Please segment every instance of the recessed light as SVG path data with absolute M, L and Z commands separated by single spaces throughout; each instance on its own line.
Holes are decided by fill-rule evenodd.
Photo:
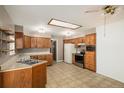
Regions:
M 64 31 L 61 33 L 65 36 L 69 37 L 73 35 L 74 35 L 74 31 L 72 30 L 65 30 L 67 31 Z
M 56 26 L 65 28 L 74 29 L 72 30 L 82 27 L 79 25 L 75 24 L 63 21 L 56 19 L 51 19 L 48 24 L 54 26 Z

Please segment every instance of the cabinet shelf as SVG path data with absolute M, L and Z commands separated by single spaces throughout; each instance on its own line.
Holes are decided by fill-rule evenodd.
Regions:
M 15 41 L 16 40 L 12 40 L 2 39 L 0 37 L 0 41 L 1 40 L 4 42 L 10 43 L 14 43 Z
M 7 27 L 3 26 L 0 26 L 0 56 L 5 55 L 10 55 L 15 51 L 14 47 L 15 43 L 15 39 L 14 41 L 15 36 L 13 35 L 15 35 L 14 30 L 9 27 L 5 26 Z
M 1 52 L 7 52 L 14 51 L 14 49 L 8 50 L 10 49 L 0 49 Z
M 10 28 L 0 27 L 0 31 L 1 31 L 8 35 L 14 35 L 14 33 L 12 29 Z

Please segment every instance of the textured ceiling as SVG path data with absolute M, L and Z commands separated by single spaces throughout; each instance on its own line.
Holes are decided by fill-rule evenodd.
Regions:
M 87 30 L 93 28 L 97 26 L 105 24 L 104 23 L 104 19 L 103 12 L 89 13 L 88 14 L 83 11 L 92 10 L 100 9 L 104 6 L 92 5 L 87 6 L 85 5 L 72 5 L 64 6 L 66 5 L 60 6 L 61 5 L 56 6 L 52 5 L 53 6 L 47 5 L 49 6 L 44 5 L 46 6 L 41 5 L 41 6 L 32 5 L 28 6 L 12 6 L 14 5 L 9 6 L 5 5 L 7 6 L 4 6 L 10 16 L 15 24 L 22 25 L 24 26 L 24 31 L 26 31 L 32 33 L 37 33 L 37 30 L 41 27 L 49 28 L 48 29 L 48 33 L 52 34 L 53 35 L 63 35 L 63 32 L 69 30 L 69 29 L 62 28 L 53 26 L 47 25 L 50 19 L 53 18 L 69 22 L 77 24 L 82 26 L 82 27 L 78 29 L 73 31 L 75 35 L 78 34 L 82 34 Z M 122 8 L 117 9 L 120 11 L 116 11 L 116 14 L 111 16 L 108 16 L 107 19 L 108 23 L 109 23 L 123 19 L 124 19 L 124 10 L 123 6 L 118 6 Z

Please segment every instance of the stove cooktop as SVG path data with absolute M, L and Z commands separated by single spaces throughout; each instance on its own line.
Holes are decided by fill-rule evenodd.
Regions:
M 28 60 L 18 61 L 18 63 L 26 64 L 30 65 L 34 64 L 39 63 L 38 60 L 33 60 L 32 59 Z

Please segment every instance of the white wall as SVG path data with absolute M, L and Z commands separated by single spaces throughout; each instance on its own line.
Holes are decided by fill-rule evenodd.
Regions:
M 58 62 L 62 62 L 63 60 L 63 37 L 61 36 L 54 36 L 51 38 L 56 40 L 58 44 L 57 45 L 57 50 L 58 52 L 57 55 L 58 53 L 57 58 L 58 56 L 57 60 Z
M 115 23 L 109 24 L 106 26 L 106 35 L 104 38 L 104 30 L 103 26 L 98 27 L 96 28 L 97 36 L 97 73 L 99 73 L 110 77 L 117 80 L 124 82 L 124 20 L 120 21 L 119 21 Z
M 82 33 L 76 34 L 73 36 L 63 38 L 65 39 L 69 39 L 76 38 L 83 37 L 88 34 L 95 33 L 96 33 L 96 28 L 92 28 L 87 30 L 82 31 Z

